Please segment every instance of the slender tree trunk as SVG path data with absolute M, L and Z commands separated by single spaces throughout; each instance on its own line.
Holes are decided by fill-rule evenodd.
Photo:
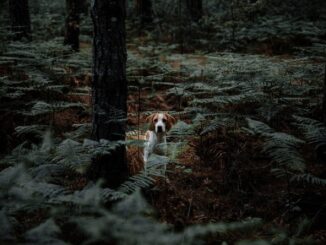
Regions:
M 325 63 L 324 77 L 324 81 L 323 96 L 323 103 L 322 107 L 323 119 L 325 126 L 326 124 L 326 65 Z
M 203 12 L 202 0 L 186 0 L 186 5 L 188 10 L 190 14 L 190 16 L 192 20 L 197 22 L 198 21 L 202 18 Z
M 126 57 L 127 59 L 125 35 L 125 0 L 93 0 L 92 9 L 91 10 L 94 28 L 93 47 L 93 72 L 92 95 L 93 112 L 92 123 L 92 138 L 95 140 L 105 139 L 113 141 L 125 140 L 125 133 L 127 117 L 127 103 Z M 126 157 L 126 151 L 124 146 L 120 146 L 109 155 L 95 159 L 92 165 L 91 176 L 96 178 L 101 177 L 107 180 L 108 185 L 112 187 L 116 187 L 124 181 L 128 175 L 128 169 Z
M 136 7 L 137 15 L 140 19 L 142 24 L 147 24 L 152 23 L 153 19 L 152 4 L 151 0 L 136 0 Z
M 9 0 L 9 8 L 11 23 L 12 30 L 14 33 L 14 40 L 20 40 L 23 38 L 25 38 L 29 40 L 31 39 L 31 25 L 29 9 L 28 0 Z
M 65 23 L 65 31 L 64 44 L 66 45 L 70 45 L 73 50 L 75 51 L 79 51 L 79 31 L 80 33 L 79 24 L 80 20 L 79 15 L 79 4 L 78 6 L 79 1 L 77 0 L 66 0 L 66 9 L 67 15 Z
M 88 15 L 89 13 L 89 2 L 86 0 L 80 0 L 79 9 L 79 13 L 81 13 L 85 15 Z

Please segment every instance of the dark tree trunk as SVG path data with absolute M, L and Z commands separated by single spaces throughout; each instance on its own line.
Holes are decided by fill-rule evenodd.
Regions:
M 78 8 L 79 13 L 81 13 L 85 15 L 88 15 L 89 13 L 89 2 L 86 0 L 80 0 L 79 3 L 80 1 Z
M 202 0 L 186 0 L 186 5 L 189 12 L 190 16 L 192 20 L 197 22 L 198 21 L 202 18 L 203 13 Z
M 77 0 L 66 0 L 66 9 L 67 15 L 65 23 L 65 33 L 64 44 L 66 45 L 70 45 L 73 50 L 75 51 L 79 51 L 79 31 L 80 33 L 79 24 L 80 19 L 79 16 L 79 9 L 78 5 L 79 1 Z
M 94 140 L 105 139 L 112 141 L 125 140 L 125 134 L 127 115 L 127 103 L 126 57 L 127 59 L 125 35 L 125 0 L 94 0 L 92 6 L 91 12 L 94 26 L 93 49 L 93 72 L 92 95 L 93 112 L 92 123 L 92 137 Z M 92 163 L 91 176 L 96 178 L 101 177 L 105 179 L 110 187 L 116 187 L 124 181 L 128 175 L 128 169 L 126 157 L 126 151 L 124 146 L 120 146 L 109 155 L 98 158 Z
M 13 35 L 14 40 L 20 40 L 23 38 L 25 38 L 29 40 L 31 39 L 31 26 L 30 15 L 29 11 L 28 0 L 9 0 L 9 7 L 10 17 L 12 30 L 14 33 L 14 37 Z
M 145 24 L 152 23 L 153 19 L 152 4 L 151 0 L 136 0 L 136 7 L 137 15 L 140 19 L 142 24 Z
M 323 118 L 324 123 L 326 126 L 326 65 L 325 63 L 324 77 L 324 81 L 323 96 L 323 103 L 322 107 L 324 108 L 322 108 Z

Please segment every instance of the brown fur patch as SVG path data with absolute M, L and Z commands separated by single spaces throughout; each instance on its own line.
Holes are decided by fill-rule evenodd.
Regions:
M 166 121 L 166 130 L 169 131 L 176 122 L 176 119 L 174 117 L 167 113 L 164 113 L 164 117 L 163 117 Z
M 153 131 L 155 130 L 155 126 L 154 124 L 155 116 L 157 119 L 158 113 L 153 113 L 155 114 L 152 114 L 147 117 L 146 117 L 145 121 L 150 123 L 149 128 L 149 130 Z

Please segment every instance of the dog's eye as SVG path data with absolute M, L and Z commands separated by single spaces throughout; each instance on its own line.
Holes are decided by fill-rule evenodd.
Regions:
M 167 120 L 165 119 L 162 120 L 165 124 Z
M 155 124 L 158 120 L 159 119 L 154 119 Z

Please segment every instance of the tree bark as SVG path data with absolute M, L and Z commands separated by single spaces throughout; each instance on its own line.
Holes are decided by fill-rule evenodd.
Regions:
M 186 0 L 186 5 L 188 10 L 190 14 L 190 16 L 192 20 L 197 22 L 198 21 L 202 18 L 203 13 L 202 0 Z
M 80 31 L 79 26 L 80 22 L 79 13 L 79 9 L 78 0 L 66 0 L 66 9 L 67 15 L 65 23 L 65 31 L 64 44 L 66 45 L 70 45 L 73 51 L 79 51 L 79 35 Z
M 324 81 L 323 96 L 323 102 L 322 107 L 323 119 L 325 126 L 326 124 L 326 65 L 325 63 L 324 77 Z
M 9 0 L 9 8 L 11 24 L 12 31 L 14 32 L 13 39 L 17 41 L 17 40 L 21 40 L 24 38 L 28 39 L 26 40 L 31 40 L 31 25 L 29 9 L 28 0 Z
M 125 0 L 94 0 L 91 11 L 94 28 L 93 47 L 93 72 L 92 95 L 93 114 L 92 121 L 92 138 L 95 140 L 105 139 L 113 141 L 125 140 L 125 133 L 127 117 L 127 93 L 126 64 L 127 54 L 126 50 L 125 17 Z M 94 160 L 93 165 L 92 176 L 96 178 L 101 177 L 105 179 L 110 187 L 115 187 L 122 183 L 128 175 L 128 169 L 126 157 L 126 151 L 124 146 L 120 146 L 113 152 L 109 155 Z
M 79 9 L 79 13 L 81 13 L 85 15 L 88 15 L 89 13 L 89 2 L 86 0 L 80 0 L 80 3 L 78 9 Z
M 152 4 L 151 0 L 136 0 L 136 7 L 137 15 L 140 19 L 142 24 L 148 24 L 153 22 L 153 15 L 152 8 Z

